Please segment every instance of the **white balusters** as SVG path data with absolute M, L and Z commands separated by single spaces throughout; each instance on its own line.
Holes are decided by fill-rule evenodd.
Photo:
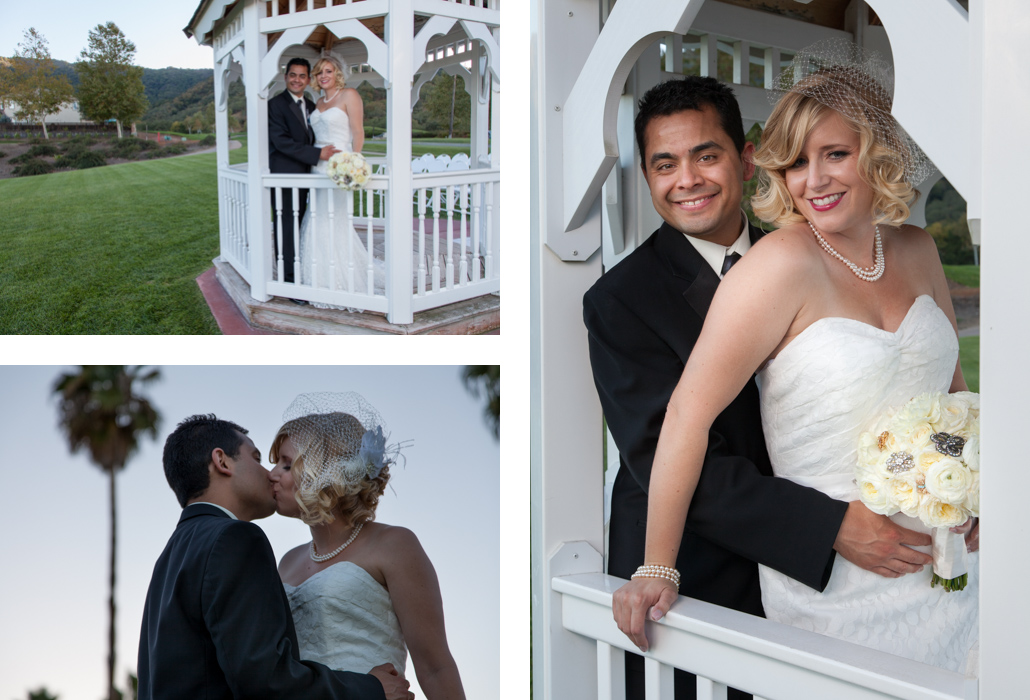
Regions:
M 427 272 L 425 256 L 425 223 L 426 201 L 426 188 L 420 188 L 416 190 L 417 197 L 418 217 L 418 264 L 417 295 L 424 296 L 426 292 L 426 276 Z
M 464 183 L 458 186 L 458 202 L 460 210 L 460 245 L 459 249 L 461 256 L 459 271 L 459 286 L 465 286 L 468 282 L 468 261 L 466 255 L 467 234 L 466 229 L 468 221 L 466 212 L 468 193 L 470 185 Z
M 301 275 L 300 262 L 300 231 L 302 222 L 300 218 L 300 196 L 298 188 L 291 188 L 292 193 L 293 239 L 293 243 L 294 257 L 292 262 L 294 283 L 296 284 L 300 282 Z M 281 282 L 284 278 L 280 276 Z
M 480 213 L 482 202 L 483 185 L 477 184 L 472 191 L 472 282 L 478 282 L 481 276 L 480 245 L 481 217 Z
M 454 287 L 454 257 L 453 228 L 455 217 L 455 188 L 448 185 L 445 189 L 447 200 L 445 213 L 447 214 L 447 227 L 446 236 L 447 246 L 446 269 L 446 288 L 451 289 Z
M 276 279 L 280 281 L 284 281 L 284 261 L 283 252 L 284 248 L 283 237 L 282 208 L 282 188 L 274 188 L 274 213 L 276 237 Z
M 496 276 L 494 272 L 493 245 L 493 199 L 495 187 L 491 182 L 486 185 L 486 246 L 485 265 L 486 271 L 485 273 L 486 279 L 491 279 Z
M 440 187 L 438 186 L 433 188 L 433 202 L 432 206 L 433 214 L 433 256 L 432 279 L 432 288 L 433 292 L 438 292 L 440 286 L 439 282 L 440 270 L 439 262 L 440 210 Z

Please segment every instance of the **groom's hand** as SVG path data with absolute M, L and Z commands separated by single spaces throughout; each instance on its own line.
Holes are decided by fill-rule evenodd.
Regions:
M 843 557 L 857 566 L 886 577 L 895 578 L 910 573 L 916 573 L 933 560 L 930 555 L 911 549 L 912 546 L 931 546 L 930 534 L 920 533 L 899 526 L 886 516 L 874 513 L 858 500 L 849 504 L 833 548 Z
M 415 694 L 409 691 L 409 683 L 400 675 L 392 664 L 388 663 L 372 668 L 369 674 L 377 678 L 383 686 L 386 700 L 414 700 Z
M 649 644 L 645 634 L 645 619 L 658 620 L 662 619 L 678 596 L 676 589 L 669 580 L 658 578 L 637 578 L 628 583 L 613 593 L 613 613 L 619 629 L 629 637 L 634 644 L 644 652 L 648 650 Z
M 327 160 L 333 155 L 340 152 L 335 146 L 330 144 L 325 146 L 321 148 L 320 156 L 320 160 Z

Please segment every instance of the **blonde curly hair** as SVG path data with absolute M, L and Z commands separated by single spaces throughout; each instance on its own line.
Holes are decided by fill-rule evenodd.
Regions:
M 346 86 L 346 66 L 339 60 L 332 56 L 322 56 L 315 64 L 312 70 L 312 77 L 317 76 L 324 66 L 328 64 L 333 66 L 335 75 L 335 84 L 337 88 L 341 89 Z
M 753 161 L 760 169 L 758 189 L 751 201 L 753 211 L 761 220 L 781 226 L 806 220 L 796 209 L 785 180 L 785 171 L 797 161 L 807 136 L 826 113 L 835 112 L 859 135 L 858 172 L 863 181 L 871 187 L 873 194 L 874 223 L 902 224 L 910 215 L 910 207 L 920 195 L 906 175 L 906 154 L 896 152 L 875 135 L 894 126 L 883 122 L 882 104 L 873 109 L 855 110 L 856 114 L 846 114 L 832 109 L 813 97 L 798 91 L 792 91 L 785 94 L 775 106 L 763 132 L 761 145 L 754 154 Z M 822 81 L 835 81 L 838 92 L 852 91 L 862 98 L 853 100 L 851 104 L 876 104 L 885 100 L 889 116 L 889 97 L 871 93 L 867 85 L 857 85 L 848 71 L 827 68 L 806 78 L 808 88 Z
M 366 477 L 356 482 L 340 480 L 316 488 L 320 473 L 329 460 L 349 460 L 356 457 L 361 446 L 361 435 L 366 431 L 358 419 L 348 413 L 337 412 L 319 415 L 311 415 L 286 422 L 277 432 L 270 450 L 270 460 L 277 463 L 283 442 L 290 437 L 298 455 L 292 466 L 296 490 L 295 497 L 301 511 L 301 520 L 311 526 L 339 520 L 349 526 L 374 520 L 379 500 L 390 478 L 389 464 L 385 464 L 376 477 Z M 304 440 L 296 439 L 303 434 Z

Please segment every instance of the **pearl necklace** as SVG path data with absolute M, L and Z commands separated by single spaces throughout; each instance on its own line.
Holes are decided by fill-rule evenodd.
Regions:
M 809 220 L 810 226 L 819 244 L 831 257 L 835 257 L 849 267 L 854 274 L 860 279 L 867 282 L 873 282 L 881 278 L 885 270 L 885 260 L 883 252 L 882 238 L 877 225 L 874 225 L 875 235 L 875 250 L 874 265 L 868 268 L 862 268 L 837 252 L 819 233 Z
M 326 90 L 322 98 L 324 103 L 328 104 L 333 101 L 335 97 L 339 95 L 340 91 L 338 88 L 336 92 L 332 97 L 328 97 L 328 90 Z
M 310 544 L 309 551 L 310 558 L 314 561 L 319 563 L 327 561 L 340 553 L 352 543 L 359 534 L 365 523 L 363 520 L 354 530 L 350 538 L 337 548 L 328 554 L 321 555 L 317 554 L 313 539 Z

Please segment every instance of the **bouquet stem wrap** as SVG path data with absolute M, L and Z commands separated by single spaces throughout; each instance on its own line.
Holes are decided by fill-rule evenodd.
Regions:
M 966 587 L 968 569 L 965 539 L 964 535 L 951 532 L 949 528 L 934 528 L 931 533 L 932 540 L 933 574 L 931 586 L 942 585 L 948 592 L 962 590 Z

